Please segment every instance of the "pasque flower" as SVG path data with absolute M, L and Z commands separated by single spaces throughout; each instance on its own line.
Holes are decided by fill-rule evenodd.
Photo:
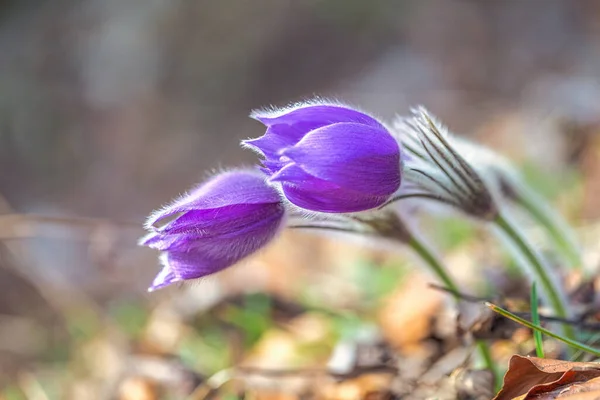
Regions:
M 257 111 L 250 115 L 268 127 L 264 136 L 242 142 L 244 145 L 260 153 L 264 158 L 262 163 L 271 183 L 277 183 L 286 199 L 300 208 L 312 211 L 331 213 L 343 213 L 363 211 L 381 206 L 399 189 L 401 181 L 401 151 L 398 143 L 382 123 L 367 114 L 342 105 L 315 102 L 272 111 Z
M 162 251 L 161 260 L 163 268 L 156 277 L 149 290 L 155 290 L 175 282 L 203 277 L 226 268 L 263 247 L 274 237 L 282 225 L 284 218 L 284 208 L 279 193 L 265 182 L 265 176 L 258 171 L 250 170 L 233 170 L 215 176 L 186 195 L 160 210 L 155 211 L 148 219 L 144 227 L 151 232 L 140 240 L 140 244 Z

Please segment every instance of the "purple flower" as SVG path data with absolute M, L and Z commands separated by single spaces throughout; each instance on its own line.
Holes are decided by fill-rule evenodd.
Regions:
M 250 115 L 267 126 L 267 132 L 260 138 L 244 141 L 244 145 L 258 151 L 263 157 L 263 171 L 270 176 L 269 181 L 279 183 L 286 198 L 298 207 L 313 211 L 333 213 L 341 213 L 363 211 L 381 206 L 399 189 L 401 181 L 401 151 L 398 143 L 380 122 L 368 115 L 345 106 L 334 104 L 318 104 L 314 103 L 270 112 L 260 110 Z
M 257 171 L 249 170 L 235 170 L 217 175 L 193 190 L 187 195 L 160 210 L 154 212 L 148 219 L 145 226 L 151 232 L 140 240 L 140 244 L 162 251 L 161 260 L 163 268 L 156 277 L 149 290 L 151 291 L 179 281 L 198 278 L 214 273 L 226 268 L 263 247 L 274 237 L 282 225 L 284 217 L 284 207 L 277 191 L 266 184 L 264 175 Z M 158 227 L 154 225 L 167 220 L 171 220 Z

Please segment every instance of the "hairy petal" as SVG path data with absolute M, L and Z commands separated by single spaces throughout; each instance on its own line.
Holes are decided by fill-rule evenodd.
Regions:
M 357 212 L 375 208 L 381 206 L 387 201 L 388 197 L 378 196 L 369 196 L 359 192 L 337 187 L 323 188 L 314 189 L 304 185 L 296 186 L 283 184 L 283 192 L 288 200 L 299 207 L 309 210 L 330 213 L 344 213 Z
M 266 176 L 254 170 L 246 171 L 239 170 L 218 175 L 168 207 L 150 217 L 147 226 L 149 233 L 140 240 L 139 244 L 162 251 L 161 260 L 163 268 L 156 277 L 149 290 L 154 290 L 178 281 L 197 278 L 217 272 L 230 266 L 264 246 L 276 235 L 284 222 L 285 208 L 281 200 L 281 195 L 265 181 Z M 160 222 L 172 216 L 171 221 L 158 228 L 151 226 L 156 222 Z
M 185 196 L 151 215 L 146 222 L 145 227 L 153 230 L 153 225 L 178 214 L 190 211 L 207 210 L 214 210 L 233 205 L 248 204 L 276 203 L 280 201 L 277 192 L 265 184 L 265 176 L 258 171 L 248 170 L 233 170 L 215 176 L 205 183 L 200 185 Z
M 179 282 L 183 280 L 182 278 L 175 275 L 171 270 L 169 266 L 164 266 L 154 279 L 151 286 L 148 289 L 148 291 L 153 291 L 167 286 L 174 283 Z
M 176 233 L 166 233 L 158 232 L 152 233 L 146 236 L 140 244 L 162 251 L 190 251 L 202 248 L 206 248 L 222 246 L 224 238 L 231 241 L 238 240 L 242 243 L 246 243 L 248 239 L 254 237 L 258 240 L 265 237 L 272 237 L 279 228 L 283 221 L 284 209 L 283 205 L 277 205 L 278 210 L 257 210 L 255 213 L 246 215 L 238 220 L 233 220 L 227 223 L 225 227 L 219 226 L 211 231 L 207 231 Z
M 159 232 L 168 234 L 175 233 L 192 233 L 203 237 L 207 237 L 226 234 L 233 231 L 239 231 L 245 227 L 254 224 L 259 221 L 273 217 L 277 218 L 281 218 L 283 214 L 283 206 L 278 203 L 264 203 L 262 204 L 238 204 L 215 209 L 188 211 L 158 230 Z
M 302 139 L 302 137 L 311 129 L 306 129 L 302 130 L 295 126 L 285 125 L 282 124 L 269 127 L 264 135 L 258 138 L 242 141 L 243 145 L 244 145 L 258 151 L 264 155 L 267 159 L 272 158 L 277 158 L 282 149 L 292 146 Z
M 289 164 L 275 175 L 271 179 L 276 182 L 281 182 L 284 195 L 290 202 L 302 208 L 319 212 L 338 213 L 355 212 L 378 207 L 387 201 L 388 196 L 378 196 L 349 189 L 343 188 L 331 182 L 312 176 L 295 164 Z
M 162 286 L 181 280 L 197 279 L 220 271 L 229 267 L 263 247 L 273 238 L 277 231 L 279 221 L 268 221 L 257 228 L 228 238 L 213 238 L 209 240 L 195 241 L 193 246 L 185 249 L 164 252 L 161 258 L 164 268 L 154 281 L 169 281 Z M 164 274 L 165 278 L 161 278 Z
M 333 183 L 339 187 L 376 196 L 392 195 L 399 187 L 401 179 L 401 168 L 400 149 L 398 144 L 395 140 L 386 130 L 353 123 L 338 123 L 312 131 L 307 135 L 295 146 L 284 151 L 283 155 L 290 159 L 303 170 L 313 176 Z
M 340 105 L 301 105 L 294 109 L 284 109 L 272 112 L 266 111 L 254 111 L 251 116 L 269 127 L 276 125 L 294 125 L 298 127 L 308 127 L 301 124 L 310 124 L 311 130 L 319 127 L 341 122 L 354 122 L 384 129 L 381 123 L 374 118 L 366 114 L 348 107 Z
M 339 105 L 302 105 L 294 109 L 285 109 L 274 112 L 256 111 L 250 115 L 264 124 L 268 127 L 267 132 L 260 138 L 243 141 L 243 144 L 260 152 L 268 159 L 277 159 L 283 149 L 295 145 L 307 134 L 311 131 L 332 124 L 343 122 L 352 122 L 381 129 L 385 129 L 382 124 L 372 117 L 361 112 Z

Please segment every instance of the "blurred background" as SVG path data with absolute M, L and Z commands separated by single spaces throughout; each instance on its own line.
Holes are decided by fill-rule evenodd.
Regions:
M 446 0 L 382 1 L 340 0 L 168 0 L 5 0 L 0 2 L 0 287 L 0 399 L 184 399 L 204 384 L 206 377 L 225 368 L 246 363 L 267 368 L 314 368 L 326 365 L 341 342 L 361 338 L 393 350 L 393 356 L 423 352 L 422 343 L 431 333 L 431 318 L 447 300 L 435 291 L 423 293 L 427 281 L 404 252 L 381 251 L 309 234 L 287 234 L 270 249 L 223 274 L 194 284 L 150 294 L 145 291 L 158 269 L 157 253 L 135 246 L 145 216 L 221 167 L 256 163 L 254 155 L 238 147 L 241 139 L 262 135 L 263 127 L 247 117 L 252 109 L 298 101 L 318 95 L 340 99 L 388 120 L 422 103 L 457 132 L 487 144 L 516 161 L 533 186 L 555 203 L 585 237 L 600 216 L 600 136 L 600 2 L 593 0 Z M 471 240 L 478 228 L 454 219 L 452 224 L 437 225 L 430 234 L 470 289 L 488 285 L 497 261 L 489 258 L 488 242 Z M 360 398 L 372 388 L 388 385 L 374 380 L 347 387 L 336 381 L 320 394 L 323 398 Z M 302 393 L 307 382 L 254 382 L 257 393 Z M 590 248 L 587 259 L 594 268 L 598 249 Z M 409 314 L 418 302 L 419 312 Z

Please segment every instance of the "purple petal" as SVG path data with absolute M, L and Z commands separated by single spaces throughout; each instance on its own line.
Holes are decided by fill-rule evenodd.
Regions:
M 282 149 L 292 146 L 302 139 L 302 138 L 310 129 L 301 130 L 294 126 L 286 125 L 281 124 L 273 127 L 269 127 L 264 135 L 258 138 L 242 141 L 243 144 L 261 152 L 266 158 L 276 158 Z
M 187 233 L 181 234 L 170 234 L 154 233 L 156 234 L 146 236 L 140 244 L 157 250 L 166 251 L 188 251 L 197 248 L 199 241 L 203 238 L 199 235 L 195 235 Z
M 233 205 L 215 209 L 189 211 L 183 214 L 179 217 L 158 230 L 158 232 L 165 233 L 193 233 L 203 236 L 213 236 L 239 230 L 246 226 L 254 223 L 258 220 L 267 219 L 273 216 L 280 218 L 283 214 L 283 208 L 278 201 L 277 203 L 250 204 L 243 204 Z
M 281 201 L 280 194 L 265 181 L 265 175 L 251 169 L 250 171 L 233 171 L 216 176 L 187 195 L 149 218 L 146 227 L 152 231 L 140 240 L 140 244 L 163 251 L 161 257 L 163 268 L 154 281 L 150 290 L 157 289 L 178 281 L 201 277 L 224 269 L 256 251 L 267 244 L 278 232 L 284 220 L 285 209 Z M 171 221 L 156 229 L 150 225 L 169 217 L 176 217 Z
M 382 124 L 371 116 L 344 106 L 336 105 L 302 105 L 294 109 L 286 109 L 274 112 L 257 111 L 250 115 L 264 124 L 268 127 L 267 132 L 260 138 L 243 141 L 244 144 L 259 151 L 268 158 L 276 158 L 283 149 L 295 145 L 310 131 L 329 125 L 342 122 L 352 122 L 381 129 L 385 129 Z
M 292 109 L 284 109 L 272 112 L 264 111 L 254 111 L 251 116 L 269 127 L 277 125 L 294 125 L 300 128 L 310 127 L 310 130 L 320 127 L 341 122 L 354 122 L 384 129 L 383 125 L 374 118 L 366 114 L 348 107 L 340 105 L 300 105 L 296 108 Z
M 229 220 L 203 231 L 166 232 L 154 232 L 145 237 L 140 244 L 162 251 L 194 251 L 200 249 L 218 248 L 223 245 L 223 240 L 230 240 L 232 244 L 241 243 L 247 243 L 249 237 L 255 237 L 259 239 L 266 237 L 271 237 L 276 233 L 283 221 L 284 209 L 282 204 L 267 206 L 261 210 L 255 210 L 249 213 L 237 215 Z
M 179 213 L 196 210 L 210 210 L 240 204 L 252 204 L 275 203 L 279 202 L 279 194 L 265 183 L 265 176 L 258 171 L 250 170 L 236 170 L 223 173 L 215 176 L 205 183 L 193 190 L 187 195 L 161 210 L 151 215 L 146 222 L 145 226 L 149 229 L 155 224 L 163 220 L 174 216 Z
M 155 279 L 151 289 L 156 289 L 178 281 L 200 278 L 220 271 L 234 264 L 265 246 L 276 235 L 281 221 L 264 221 L 241 234 L 226 238 L 221 237 L 195 241 L 194 246 L 181 251 L 170 251 L 163 253 L 161 258 L 164 268 Z
M 154 291 L 161 288 L 165 287 L 169 285 L 183 280 L 182 278 L 176 276 L 171 270 L 168 266 L 164 266 L 163 268 L 157 275 L 153 281 L 152 285 L 148 289 L 148 291 Z
M 286 161 L 277 160 L 265 159 L 261 161 L 261 162 L 264 168 L 260 168 L 261 171 L 268 176 L 269 176 L 275 173 L 280 170 L 280 169 L 286 165 Z
M 320 188 L 316 190 L 305 186 L 295 186 L 284 184 L 283 191 L 287 199 L 292 203 L 302 208 L 314 211 L 330 213 L 343 213 L 358 212 L 375 208 L 384 204 L 388 199 L 388 197 L 383 197 L 367 196 L 361 193 L 341 188 L 332 188 L 330 189 Z
M 167 236 L 161 233 L 157 232 L 150 232 L 150 233 L 141 238 L 138 243 L 139 245 L 161 250 L 164 248 L 169 248 L 175 245 L 180 239 L 180 237 L 176 235 L 171 235 Z
M 165 269 L 168 269 L 179 281 L 197 279 L 220 271 L 234 264 L 244 257 L 234 257 L 229 254 L 223 254 L 219 257 L 211 254 L 200 251 L 195 251 L 191 252 L 172 252 L 164 253 L 161 259 Z
M 330 182 L 315 177 L 307 173 L 298 166 L 294 164 L 290 164 L 284 168 L 271 178 L 274 180 L 282 182 L 283 193 L 290 202 L 302 208 L 314 211 L 333 213 L 357 212 L 378 207 L 387 201 L 388 196 L 375 196 L 350 189 L 342 188 Z
M 165 253 L 164 262 L 167 267 L 171 270 L 182 280 L 187 280 L 200 278 L 217 272 L 234 263 L 229 258 L 215 259 L 207 256 L 201 252 L 197 251 L 198 252 L 173 252 Z
M 399 188 L 401 179 L 400 149 L 396 141 L 386 130 L 354 123 L 338 123 L 315 130 L 306 135 L 297 145 L 284 151 L 283 155 L 289 158 L 303 170 L 313 176 L 332 183 L 342 188 L 375 196 L 388 196 L 392 194 Z

